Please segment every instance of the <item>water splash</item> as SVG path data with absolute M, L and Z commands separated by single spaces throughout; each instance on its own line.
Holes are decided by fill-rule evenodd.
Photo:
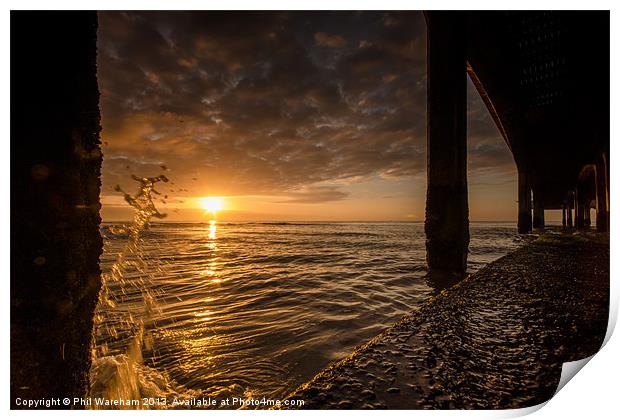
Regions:
M 115 190 L 122 193 L 126 202 L 135 210 L 134 219 L 132 224 L 109 227 L 109 234 L 127 236 L 126 243 L 109 272 L 102 275 L 102 288 L 95 313 L 90 376 L 91 390 L 91 409 L 109 408 L 97 402 L 103 400 L 137 400 L 141 402 L 143 398 L 156 398 L 176 392 L 166 376 L 144 365 L 143 350 L 151 351 L 153 339 L 145 327 L 145 323 L 149 322 L 159 313 L 154 290 L 150 285 L 153 278 L 146 259 L 141 253 L 141 233 L 147 230 L 152 217 L 163 219 L 167 214 L 159 212 L 155 206 L 152 194 L 161 195 L 155 188 L 157 182 L 168 182 L 168 178 L 164 175 L 148 178 L 132 176 L 139 184 L 138 192 L 132 196 L 117 185 Z M 128 288 L 140 291 L 140 299 L 133 295 L 130 299 L 124 291 Z M 133 406 L 127 408 L 146 408 L 140 403 L 139 407 Z
M 168 178 L 164 175 L 144 179 L 133 174 L 131 178 L 139 182 L 139 190 L 134 197 L 121 189 L 120 185 L 115 186 L 115 191 L 123 193 L 125 201 L 135 210 L 133 224 L 110 227 L 110 232 L 117 235 L 128 235 L 128 239 L 122 252 L 118 254 L 116 263 L 112 267 L 110 275 L 103 275 L 102 286 L 97 313 L 106 307 L 113 308 L 117 305 L 110 298 L 110 282 L 121 283 L 128 280 L 124 276 L 124 271 L 131 266 L 135 267 L 139 272 L 143 273 L 146 264 L 139 251 L 140 233 L 148 228 L 151 218 L 155 217 L 161 219 L 165 218 L 167 214 L 158 212 L 153 202 L 152 193 L 161 195 L 154 187 L 157 182 L 169 182 Z M 132 286 L 137 286 L 143 293 L 147 293 L 145 288 L 133 282 Z M 144 295 L 144 302 L 152 302 L 152 296 Z M 139 276 L 137 280 L 142 281 L 145 276 Z
M 132 178 L 140 183 L 140 187 L 138 193 L 133 197 L 127 193 L 117 184 L 114 191 L 123 192 L 125 201 L 133 207 L 136 211 L 133 224 L 129 228 L 130 239 L 136 241 L 141 231 L 147 228 L 152 217 L 162 219 L 168 216 L 164 213 L 160 213 L 155 206 L 151 194 L 162 195 L 154 187 L 157 182 L 169 182 L 168 178 L 164 175 L 159 175 L 158 177 L 142 178 L 132 174 Z

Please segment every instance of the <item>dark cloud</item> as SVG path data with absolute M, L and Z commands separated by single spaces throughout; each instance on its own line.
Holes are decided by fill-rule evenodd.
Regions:
M 426 116 L 426 29 L 422 14 L 415 12 L 380 13 L 326 12 L 283 13 L 277 12 L 99 12 L 99 76 L 102 93 L 103 139 L 106 143 L 103 176 L 104 194 L 126 179 L 128 173 L 154 173 L 165 164 L 176 184 L 169 188 L 180 195 L 233 194 L 283 195 L 296 202 L 319 202 L 341 200 L 347 195 L 336 187 L 320 186 L 327 181 L 334 185 L 377 175 L 389 179 L 415 176 L 425 172 Z M 503 167 L 507 160 L 482 104 L 470 99 L 470 160 L 482 168 Z

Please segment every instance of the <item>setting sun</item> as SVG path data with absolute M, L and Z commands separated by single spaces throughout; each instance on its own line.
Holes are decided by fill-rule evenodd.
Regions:
M 210 213 L 215 214 L 219 211 L 223 209 L 223 198 L 219 197 L 206 197 L 199 199 L 201 208 Z

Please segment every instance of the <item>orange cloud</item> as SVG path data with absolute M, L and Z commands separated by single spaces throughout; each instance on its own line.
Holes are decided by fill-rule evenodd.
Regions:
M 346 46 L 347 42 L 342 36 L 338 35 L 334 35 L 323 32 L 318 32 L 314 34 L 314 38 L 317 45 L 332 48 L 341 48 Z

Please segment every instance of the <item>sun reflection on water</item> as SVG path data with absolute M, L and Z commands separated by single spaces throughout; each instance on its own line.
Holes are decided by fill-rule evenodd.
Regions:
M 208 238 L 214 240 L 216 239 L 217 223 L 215 220 L 210 220 L 209 225 L 209 231 Z
M 207 267 L 201 271 L 201 274 L 207 276 L 214 283 L 221 283 L 221 280 L 218 275 L 218 262 L 219 258 L 217 255 L 218 246 L 216 241 L 217 237 L 217 220 L 209 220 L 208 234 L 207 236 L 209 240 L 207 243 L 207 247 L 212 251 L 212 255 L 209 262 Z

